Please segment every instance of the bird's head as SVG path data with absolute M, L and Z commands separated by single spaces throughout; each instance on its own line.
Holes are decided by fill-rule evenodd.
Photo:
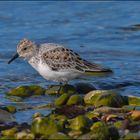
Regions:
M 37 48 L 35 44 L 35 43 L 28 39 L 24 39 L 22 40 L 21 40 L 17 46 L 17 53 L 8 61 L 8 65 L 9 64 L 14 60 L 19 57 L 21 57 L 25 59 L 30 59 L 35 53 Z

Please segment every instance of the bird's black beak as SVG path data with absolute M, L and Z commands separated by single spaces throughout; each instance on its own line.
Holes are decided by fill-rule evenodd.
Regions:
M 14 60 L 19 57 L 18 53 L 17 53 L 8 61 L 8 65 L 9 64 Z

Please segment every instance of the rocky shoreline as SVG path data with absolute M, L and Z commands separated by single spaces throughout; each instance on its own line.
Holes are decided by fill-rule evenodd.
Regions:
M 85 139 L 92 140 L 90 139 L 100 140 L 113 139 L 111 140 L 134 139 L 140 139 L 140 98 L 127 96 L 123 96 L 115 90 L 96 90 L 96 88 L 90 85 L 86 84 L 79 84 L 75 86 L 69 85 L 59 87 L 61 86 L 52 86 L 46 89 L 39 86 L 21 86 L 11 90 L 5 94 L 7 98 L 16 102 L 20 102 L 26 98 L 33 96 L 43 96 L 47 95 L 52 96 L 57 96 L 57 98 L 50 104 L 39 106 L 34 107 L 40 109 L 42 108 L 51 109 L 51 113 L 46 116 L 38 112 L 33 115 L 31 125 L 26 122 L 21 124 L 17 123 L 13 115 L 15 113 L 19 111 L 16 107 L 11 105 L 7 106 L 0 106 L 0 139 L 37 139 L 41 140 L 46 139 Z

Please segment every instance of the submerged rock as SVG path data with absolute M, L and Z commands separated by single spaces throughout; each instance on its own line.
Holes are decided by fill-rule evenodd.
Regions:
M 14 96 L 9 95 L 11 96 L 6 96 L 6 98 L 10 100 L 15 102 L 19 102 L 23 101 L 23 98 L 22 97 Z
M 52 86 L 47 89 L 46 90 L 45 94 L 54 95 L 67 93 L 68 94 L 72 94 L 76 93 L 76 90 L 74 86 L 70 85 L 65 85 L 63 86 L 59 85 L 55 85 L 57 86 Z
M 15 113 L 16 111 L 16 107 L 11 105 L 7 106 L 6 105 L 5 110 L 6 110 L 11 113 Z
M 108 90 L 94 90 L 96 91 L 92 91 L 86 94 L 84 98 L 85 104 L 88 104 L 93 105 L 97 107 L 103 106 L 118 107 L 123 107 L 121 106 L 126 105 L 128 104 L 127 99 L 128 98 L 124 98 L 126 97 L 119 95 L 121 94 L 114 92 L 116 91 Z
M 84 83 L 79 83 L 77 84 L 76 85 L 76 89 L 78 93 L 85 94 L 93 90 L 95 90 L 97 89 L 90 84 Z
M 15 88 L 5 94 L 12 96 L 24 97 L 28 97 L 34 95 L 44 95 L 45 93 L 45 89 L 39 86 L 33 86 L 35 85 L 31 86 L 22 86 Z
M 0 122 L 14 122 L 15 120 L 14 116 L 10 113 L 5 110 L 0 109 Z

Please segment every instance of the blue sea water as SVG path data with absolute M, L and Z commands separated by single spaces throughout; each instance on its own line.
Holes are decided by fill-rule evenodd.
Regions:
M 44 87 L 55 83 L 43 79 L 27 62 L 20 59 L 16 60 L 10 66 L 6 62 L 12 57 L 15 52 L 18 41 L 24 38 L 28 38 L 38 43 L 51 42 L 59 43 L 64 45 L 67 47 L 72 49 L 78 53 L 84 58 L 92 62 L 95 62 L 111 68 L 114 72 L 114 74 L 108 77 L 94 78 L 70 81 L 70 84 L 74 84 L 80 82 L 90 83 L 98 88 L 103 89 L 116 88 L 124 95 L 140 96 L 140 29 L 132 30 L 133 25 L 140 24 L 140 1 L 129 1 L 125 2 L 121 1 L 111 2 L 104 1 L 100 2 L 91 2 L 93 1 L 85 2 L 68 2 L 64 1 L 58 2 L 41 2 L 37 1 L 35 2 L 31 1 L 21 2 L 8 2 L 1 1 L 0 4 L 0 91 L 1 105 L 12 104 L 14 103 L 5 98 L 5 92 L 13 87 L 16 87 L 20 85 L 30 85 L 37 84 Z M 47 103 L 52 101 L 52 98 L 48 97 L 44 98 L 33 99 L 35 100 L 30 99 L 26 101 L 34 104 Z M 25 112 L 18 112 L 16 116 L 18 120 Z M 25 113 L 25 120 L 27 120 L 30 113 L 30 111 Z

